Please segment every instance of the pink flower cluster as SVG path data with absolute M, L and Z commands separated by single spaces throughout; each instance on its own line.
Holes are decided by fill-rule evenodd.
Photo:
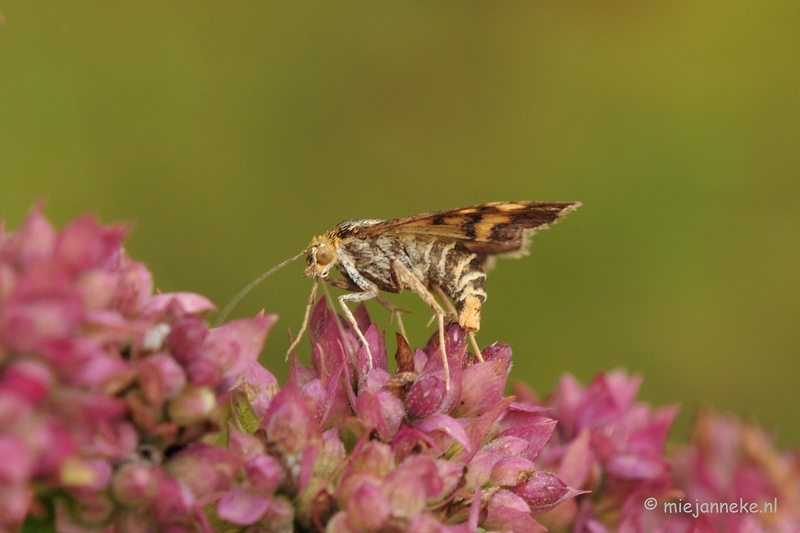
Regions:
M 100 227 L 90 216 L 80 217 L 58 233 L 36 208 L 29 214 L 17 232 L 7 235 L 0 225 L 0 463 L 0 531 L 14 531 L 27 516 L 44 516 L 53 504 L 59 531 L 98 530 L 148 531 L 154 523 L 183 529 L 206 519 L 201 510 L 207 493 L 189 491 L 187 457 L 227 451 L 200 443 L 219 424 L 221 408 L 233 383 L 255 360 L 275 317 L 257 317 L 210 330 L 199 316 L 215 307 L 204 297 L 189 293 L 152 295 L 152 277 L 143 264 L 130 260 L 120 245 L 127 230 L 119 226 Z
M 644 508 L 644 500 L 654 497 L 663 502 L 674 495 L 670 465 L 664 454 L 666 439 L 673 421 L 678 412 L 677 405 L 654 410 L 636 400 L 641 379 L 617 371 L 609 374 L 601 374 L 585 389 L 571 376 L 565 376 L 549 399 L 542 404 L 552 409 L 552 414 L 558 421 L 558 429 L 539 457 L 541 467 L 552 469 L 568 483 L 591 492 L 592 496 L 578 499 L 550 514 L 545 521 L 554 529 L 565 529 L 568 524 L 577 533 L 604 533 L 614 531 L 636 533 L 655 532 L 662 521 L 661 515 Z M 540 404 L 530 392 L 518 387 L 519 396 Z
M 524 386 L 517 386 L 518 398 L 532 404 L 551 407 L 550 414 L 559 422 L 555 433 L 539 455 L 536 465 L 552 470 L 572 486 L 589 492 L 558 507 L 540 519 L 552 531 L 570 531 L 574 533 L 786 533 L 800 532 L 800 455 L 796 450 L 781 453 L 775 450 L 770 437 L 753 423 L 744 424 L 733 418 L 702 412 L 695 419 L 692 442 L 665 454 L 666 439 L 678 410 L 676 405 L 655 409 L 636 401 L 641 379 L 616 371 L 600 375 L 587 387 L 583 387 L 571 376 L 565 376 L 547 401 L 541 402 Z M 742 512 L 741 503 L 747 504 L 747 512 Z
M 674 473 L 675 483 L 683 490 L 682 501 L 703 512 L 701 504 L 720 503 L 729 504 L 727 512 L 707 512 L 705 517 L 698 521 L 697 533 L 792 533 L 800 531 L 800 452 L 793 450 L 782 452 L 775 450 L 771 437 L 753 422 L 745 423 L 730 416 L 717 415 L 703 409 L 697 414 L 690 444 L 679 448 L 674 455 L 675 469 Z M 740 506 L 743 502 L 747 508 L 731 512 L 730 505 L 734 503 Z
M 424 348 L 412 350 L 399 334 L 392 372 L 383 335 L 361 306 L 353 312 L 374 357 L 372 366 L 349 323 L 319 301 L 310 318 L 311 364 L 304 367 L 294 356 L 285 386 L 256 361 L 276 317 L 260 315 L 209 329 L 203 315 L 215 308 L 202 296 L 186 293 L 152 295 L 152 276 L 142 264 L 132 261 L 120 246 L 126 230 L 82 217 L 57 232 L 35 207 L 17 231 L 8 235 L 0 225 L 0 533 L 18 531 L 24 520 L 52 522 L 59 533 L 215 532 L 439 533 L 568 531 L 574 533 L 787 533 L 800 531 L 800 455 L 775 451 L 768 436 L 754 425 L 701 412 L 692 443 L 667 456 L 664 445 L 678 407 L 653 408 L 636 401 L 641 380 L 619 371 L 598 376 L 587 388 L 568 375 L 546 401 L 539 400 L 532 391 L 518 385 L 515 397 L 504 396 L 511 359 L 511 348 L 496 343 L 482 350 L 483 362 L 467 352 L 464 331 L 455 324 L 445 330 L 450 373 L 448 390 L 437 333 Z M 666 513 L 665 502 L 732 502 L 778 503 L 773 514 Z
M 376 325 L 370 322 L 363 305 L 355 313 L 375 358 L 370 371 L 366 351 L 346 321 L 332 312 L 321 300 L 311 316 L 312 366 L 302 366 L 294 359 L 287 385 L 278 392 L 274 377 L 258 365 L 250 368 L 232 396 L 250 399 L 243 409 L 235 409 L 241 426 L 248 427 L 247 417 L 260 422 L 254 435 L 286 474 L 278 492 L 295 502 L 295 522 L 301 531 L 326 531 L 332 533 L 397 532 L 470 532 L 479 527 L 489 531 L 545 531 L 533 518 L 580 494 L 552 473 L 535 467 L 534 461 L 553 431 L 556 422 L 542 415 L 543 408 L 522 404 L 503 396 L 511 354 L 509 347 L 495 344 L 483 350 L 483 363 L 466 353 L 466 333 L 456 325 L 447 328 L 446 347 L 451 373 L 448 392 L 436 334 L 425 348 L 412 351 L 398 335 L 397 370 L 393 376 L 388 370 L 386 347 Z M 270 511 L 277 493 L 250 485 L 237 490 L 248 492 L 246 501 L 238 494 L 218 504 L 218 514 L 233 523 L 273 531 Z

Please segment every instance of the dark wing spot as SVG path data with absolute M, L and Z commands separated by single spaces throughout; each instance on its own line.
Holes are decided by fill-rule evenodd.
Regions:
M 465 237 L 471 240 L 475 239 L 477 235 L 476 234 L 475 225 L 480 222 L 485 217 L 480 213 L 471 213 L 464 216 L 465 224 L 463 230 Z
M 497 225 L 492 228 L 490 240 L 496 242 L 512 242 L 518 240 L 521 236 L 522 232 L 520 227 L 516 227 L 509 225 Z

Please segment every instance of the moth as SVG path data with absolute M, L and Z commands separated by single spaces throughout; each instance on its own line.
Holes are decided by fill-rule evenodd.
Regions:
M 344 289 L 346 293 L 338 297 L 339 304 L 368 355 L 368 373 L 372 366 L 372 355 L 368 344 L 347 304 L 376 299 L 399 318 L 399 310 L 381 296 L 382 292 L 399 293 L 406 289 L 414 292 L 431 308 L 437 323 L 447 391 L 449 388 L 449 368 L 445 351 L 445 319 L 456 321 L 467 331 L 476 356 L 482 360 L 474 335 L 480 328 L 482 306 L 487 296 L 485 286 L 486 271 L 492 267 L 496 257 L 518 257 L 527 254 L 531 237 L 536 230 L 545 228 L 580 206 L 580 202 L 494 202 L 467 207 L 421 214 L 389 220 L 365 219 L 344 221 L 320 236 L 314 238 L 306 249 L 263 274 L 242 290 L 224 309 L 216 323 L 221 323 L 236 303 L 257 284 L 283 266 L 305 255 L 307 264 L 303 274 L 315 280 L 298 336 L 289 348 L 289 354 L 296 347 L 307 327 L 311 308 L 320 282 Z M 341 274 L 342 279 L 329 276 L 334 268 Z
M 457 322 L 467 331 L 477 357 L 482 360 L 473 335 L 480 329 L 481 311 L 487 296 L 485 288 L 486 270 L 492 266 L 496 257 L 517 257 L 527 253 L 532 233 L 548 226 L 579 206 L 578 202 L 551 203 L 537 202 L 496 202 L 455 209 L 421 214 L 389 220 L 364 219 L 344 221 L 319 237 L 315 237 L 305 252 L 307 265 L 303 275 L 348 291 L 337 298 L 340 306 L 367 352 L 371 367 L 372 358 L 368 344 L 347 304 L 377 299 L 394 313 L 400 311 L 380 296 L 382 292 L 399 293 L 406 289 L 414 292 L 431 308 L 437 321 L 447 386 L 449 390 L 449 374 L 444 341 L 445 321 L 448 317 Z M 343 279 L 329 277 L 334 267 Z M 305 318 L 301 333 L 308 322 Z

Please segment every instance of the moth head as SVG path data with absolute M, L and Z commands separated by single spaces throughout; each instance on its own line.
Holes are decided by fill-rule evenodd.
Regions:
M 330 241 L 323 236 L 313 240 L 306 253 L 307 257 L 307 266 L 304 272 L 304 276 L 311 277 L 324 278 L 328 276 L 330 270 L 338 261 L 336 250 Z

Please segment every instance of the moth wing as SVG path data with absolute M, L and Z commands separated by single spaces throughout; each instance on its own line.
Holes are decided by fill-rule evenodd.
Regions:
M 556 222 L 566 214 L 580 206 L 579 202 L 497 202 L 416 215 L 375 223 L 361 230 L 367 234 L 416 235 L 433 237 L 460 242 L 471 251 L 485 258 L 492 256 L 517 256 L 526 254 L 531 235 L 537 230 Z

